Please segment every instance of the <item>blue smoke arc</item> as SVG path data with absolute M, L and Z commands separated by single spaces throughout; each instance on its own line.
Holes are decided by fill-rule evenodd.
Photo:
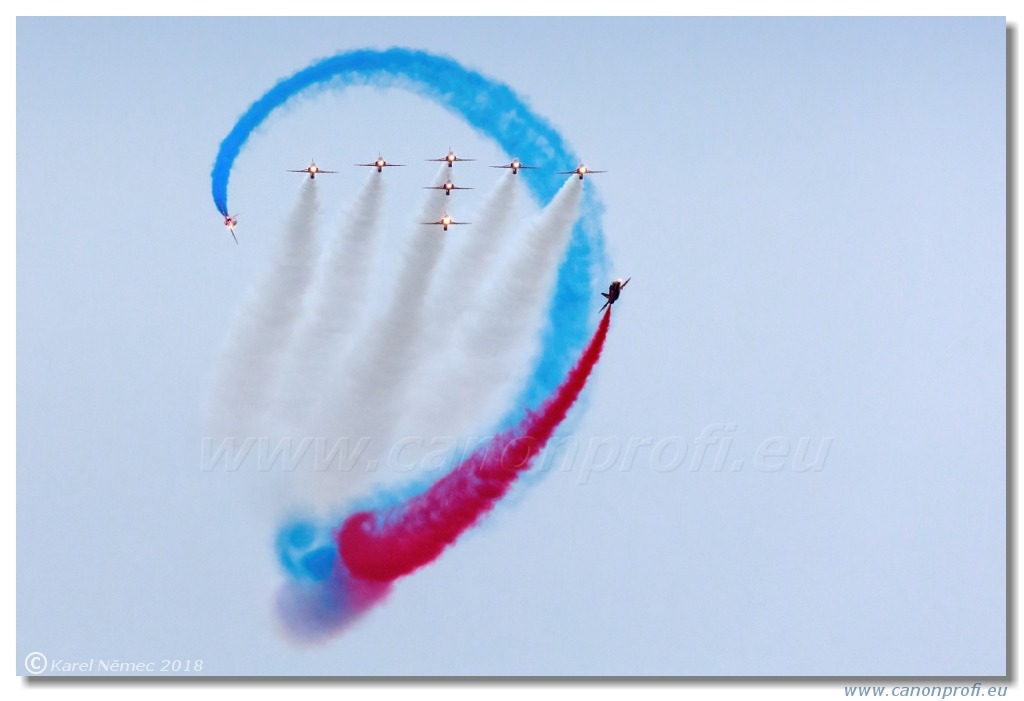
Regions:
M 393 48 L 385 50 L 362 49 L 341 53 L 316 62 L 277 83 L 249 107 L 221 143 L 211 172 L 213 201 L 221 215 L 228 216 L 228 186 L 233 164 L 253 133 L 271 113 L 300 94 L 323 90 L 340 91 L 350 86 L 395 87 L 434 101 L 498 144 L 506 153 L 518 156 L 525 163 L 550 171 L 571 169 L 579 161 L 555 128 L 532 110 L 509 86 L 469 69 L 450 58 L 411 49 Z M 607 267 L 601 218 L 604 206 L 588 182 L 566 257 L 560 268 L 541 341 L 541 351 L 515 405 L 500 423 L 503 428 L 517 423 L 527 408 L 537 405 L 558 386 L 590 334 L 594 322 L 592 301 L 596 293 L 598 277 L 604 278 Z M 562 184 L 561 178 L 527 177 L 528 189 L 542 206 L 548 204 Z

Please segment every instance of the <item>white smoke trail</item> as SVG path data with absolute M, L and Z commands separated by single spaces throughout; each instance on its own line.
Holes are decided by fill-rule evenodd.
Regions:
M 352 202 L 320 267 L 317 280 L 310 292 L 305 315 L 290 344 L 288 365 L 279 388 L 277 406 L 280 422 L 300 427 L 310 414 L 310 397 L 315 395 L 318 387 L 334 377 L 334 372 L 353 338 L 367 287 L 370 264 L 377 244 L 384 187 L 382 175 L 374 172 Z
M 369 326 L 353 348 L 350 359 L 340 371 L 341 389 L 335 396 L 327 397 L 312 425 L 316 427 L 315 434 L 333 439 L 370 440 L 369 448 L 349 471 L 337 470 L 337 466 L 315 473 L 325 478 L 310 481 L 313 493 L 308 496 L 320 504 L 334 503 L 343 491 L 365 478 L 367 471 L 363 468 L 378 455 L 393 427 L 402 397 L 408 388 L 406 380 L 412 368 L 418 364 L 417 353 L 424 351 L 421 341 L 424 319 L 424 299 L 446 238 L 456 230 L 444 232 L 438 227 L 425 228 L 418 222 L 437 221 L 445 212 L 444 193 L 431 191 L 412 234 L 406 242 L 396 278 L 397 286 L 384 313 Z M 444 165 L 433 183 L 439 186 L 446 178 Z
M 439 436 L 466 436 L 472 429 L 490 428 L 482 424 L 495 419 L 486 417 L 487 410 L 516 386 L 527 366 L 510 362 L 519 353 L 537 351 L 537 332 L 541 327 L 560 264 L 565 255 L 582 196 L 582 182 L 570 177 L 528 231 L 524 241 L 518 242 L 513 254 L 495 275 L 475 308 L 468 313 L 454 333 L 450 352 L 443 355 L 441 364 L 425 378 L 421 386 L 430 389 L 418 392 L 410 402 L 402 424 L 429 440 Z
M 298 201 L 289 217 L 280 247 L 263 279 L 252 288 L 232 326 L 217 364 L 208 409 L 208 422 L 212 434 L 220 436 L 258 436 L 266 433 L 266 416 L 276 376 L 300 311 L 305 292 L 310 283 L 319 251 L 316 240 L 319 206 L 315 181 L 310 179 L 303 184 Z
M 442 353 L 450 346 L 452 328 L 472 306 L 492 272 L 492 262 L 512 223 L 516 199 L 516 186 L 519 176 L 506 172 L 474 218 L 473 226 L 461 240 L 451 242 L 428 296 L 428 316 L 431 322 L 426 327 L 423 343 L 434 350 L 433 356 Z

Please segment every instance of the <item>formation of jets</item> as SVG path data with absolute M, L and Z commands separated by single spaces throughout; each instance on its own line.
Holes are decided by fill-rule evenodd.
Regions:
M 606 300 L 599 312 L 612 305 L 619 299 L 622 290 L 629 282 L 631 278 L 625 280 L 617 279 L 610 284 L 607 293 L 601 293 Z M 489 167 L 510 170 L 514 176 L 521 170 L 538 169 L 538 166 L 525 165 L 515 156 L 510 163 Z M 377 159 L 369 163 L 353 164 L 360 167 L 373 167 L 381 174 L 386 167 L 404 167 L 404 164 L 389 163 L 379 153 Z M 438 221 L 421 222 L 422 225 L 441 226 L 443 231 L 447 231 L 449 226 L 470 224 L 466 222 L 456 221 L 446 212 Z M 458 157 L 450 147 L 448 154 L 441 158 L 425 159 L 429 162 L 444 162 L 451 169 L 456 162 L 470 162 L 476 159 Z M 586 175 L 609 172 L 601 170 L 593 170 L 581 163 L 573 170 L 556 172 L 560 175 L 576 175 L 582 181 Z M 323 170 L 313 161 L 305 169 L 289 170 L 287 172 L 308 174 L 310 179 L 314 179 L 319 174 L 333 174 L 339 171 Z M 452 190 L 466 190 L 475 188 L 456 186 L 449 177 L 441 186 L 426 186 L 422 189 L 443 190 L 446 196 L 450 196 Z M 238 240 L 234 228 L 237 224 L 237 214 L 225 215 L 224 224 L 237 244 Z

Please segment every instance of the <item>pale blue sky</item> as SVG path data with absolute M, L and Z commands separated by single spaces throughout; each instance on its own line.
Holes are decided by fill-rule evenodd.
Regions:
M 438 19 L 408 20 L 22 20 L 18 22 L 18 619 L 17 664 L 34 649 L 55 658 L 203 658 L 209 674 L 999 675 L 1005 673 L 1005 24 L 1002 18 L 925 20 Z M 574 434 L 582 445 L 643 439 L 695 449 L 702 430 L 723 424 L 731 441 L 725 468 L 657 470 L 645 448 L 631 465 L 589 475 L 583 457 L 523 489 L 437 562 L 396 585 L 391 599 L 327 646 L 298 648 L 279 636 L 270 603 L 281 577 L 273 558 L 273 529 L 245 476 L 199 471 L 200 408 L 216 353 L 249 282 L 266 264 L 299 183 L 282 170 L 316 162 L 345 172 L 322 184 L 330 226 L 366 175 L 347 165 L 376 155 L 411 164 L 455 148 L 497 164 L 503 155 L 452 117 L 408 94 L 367 90 L 311 99 L 270 120 L 239 159 L 231 184 L 231 210 L 241 212 L 238 248 L 224 232 L 209 196 L 209 172 L 218 144 L 244 109 L 278 79 L 338 50 L 397 45 L 439 51 L 510 85 L 555 125 L 599 175 L 613 273 L 634 278 L 617 309 L 609 343 Z M 830 445 L 820 470 L 768 470 L 757 449 L 773 438 Z M 394 191 L 411 191 L 434 171 L 425 166 L 393 174 Z M 482 199 L 495 173 L 479 168 L 474 196 Z M 395 217 L 416 207 L 412 197 L 388 204 Z

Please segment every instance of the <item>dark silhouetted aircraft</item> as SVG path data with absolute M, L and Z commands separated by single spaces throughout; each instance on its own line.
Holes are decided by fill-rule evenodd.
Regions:
M 608 293 L 601 293 L 606 299 L 606 301 L 599 311 L 599 313 L 612 304 L 619 298 L 622 289 L 627 285 L 631 278 L 627 278 L 626 282 L 619 279 L 617 279 L 610 284 Z

